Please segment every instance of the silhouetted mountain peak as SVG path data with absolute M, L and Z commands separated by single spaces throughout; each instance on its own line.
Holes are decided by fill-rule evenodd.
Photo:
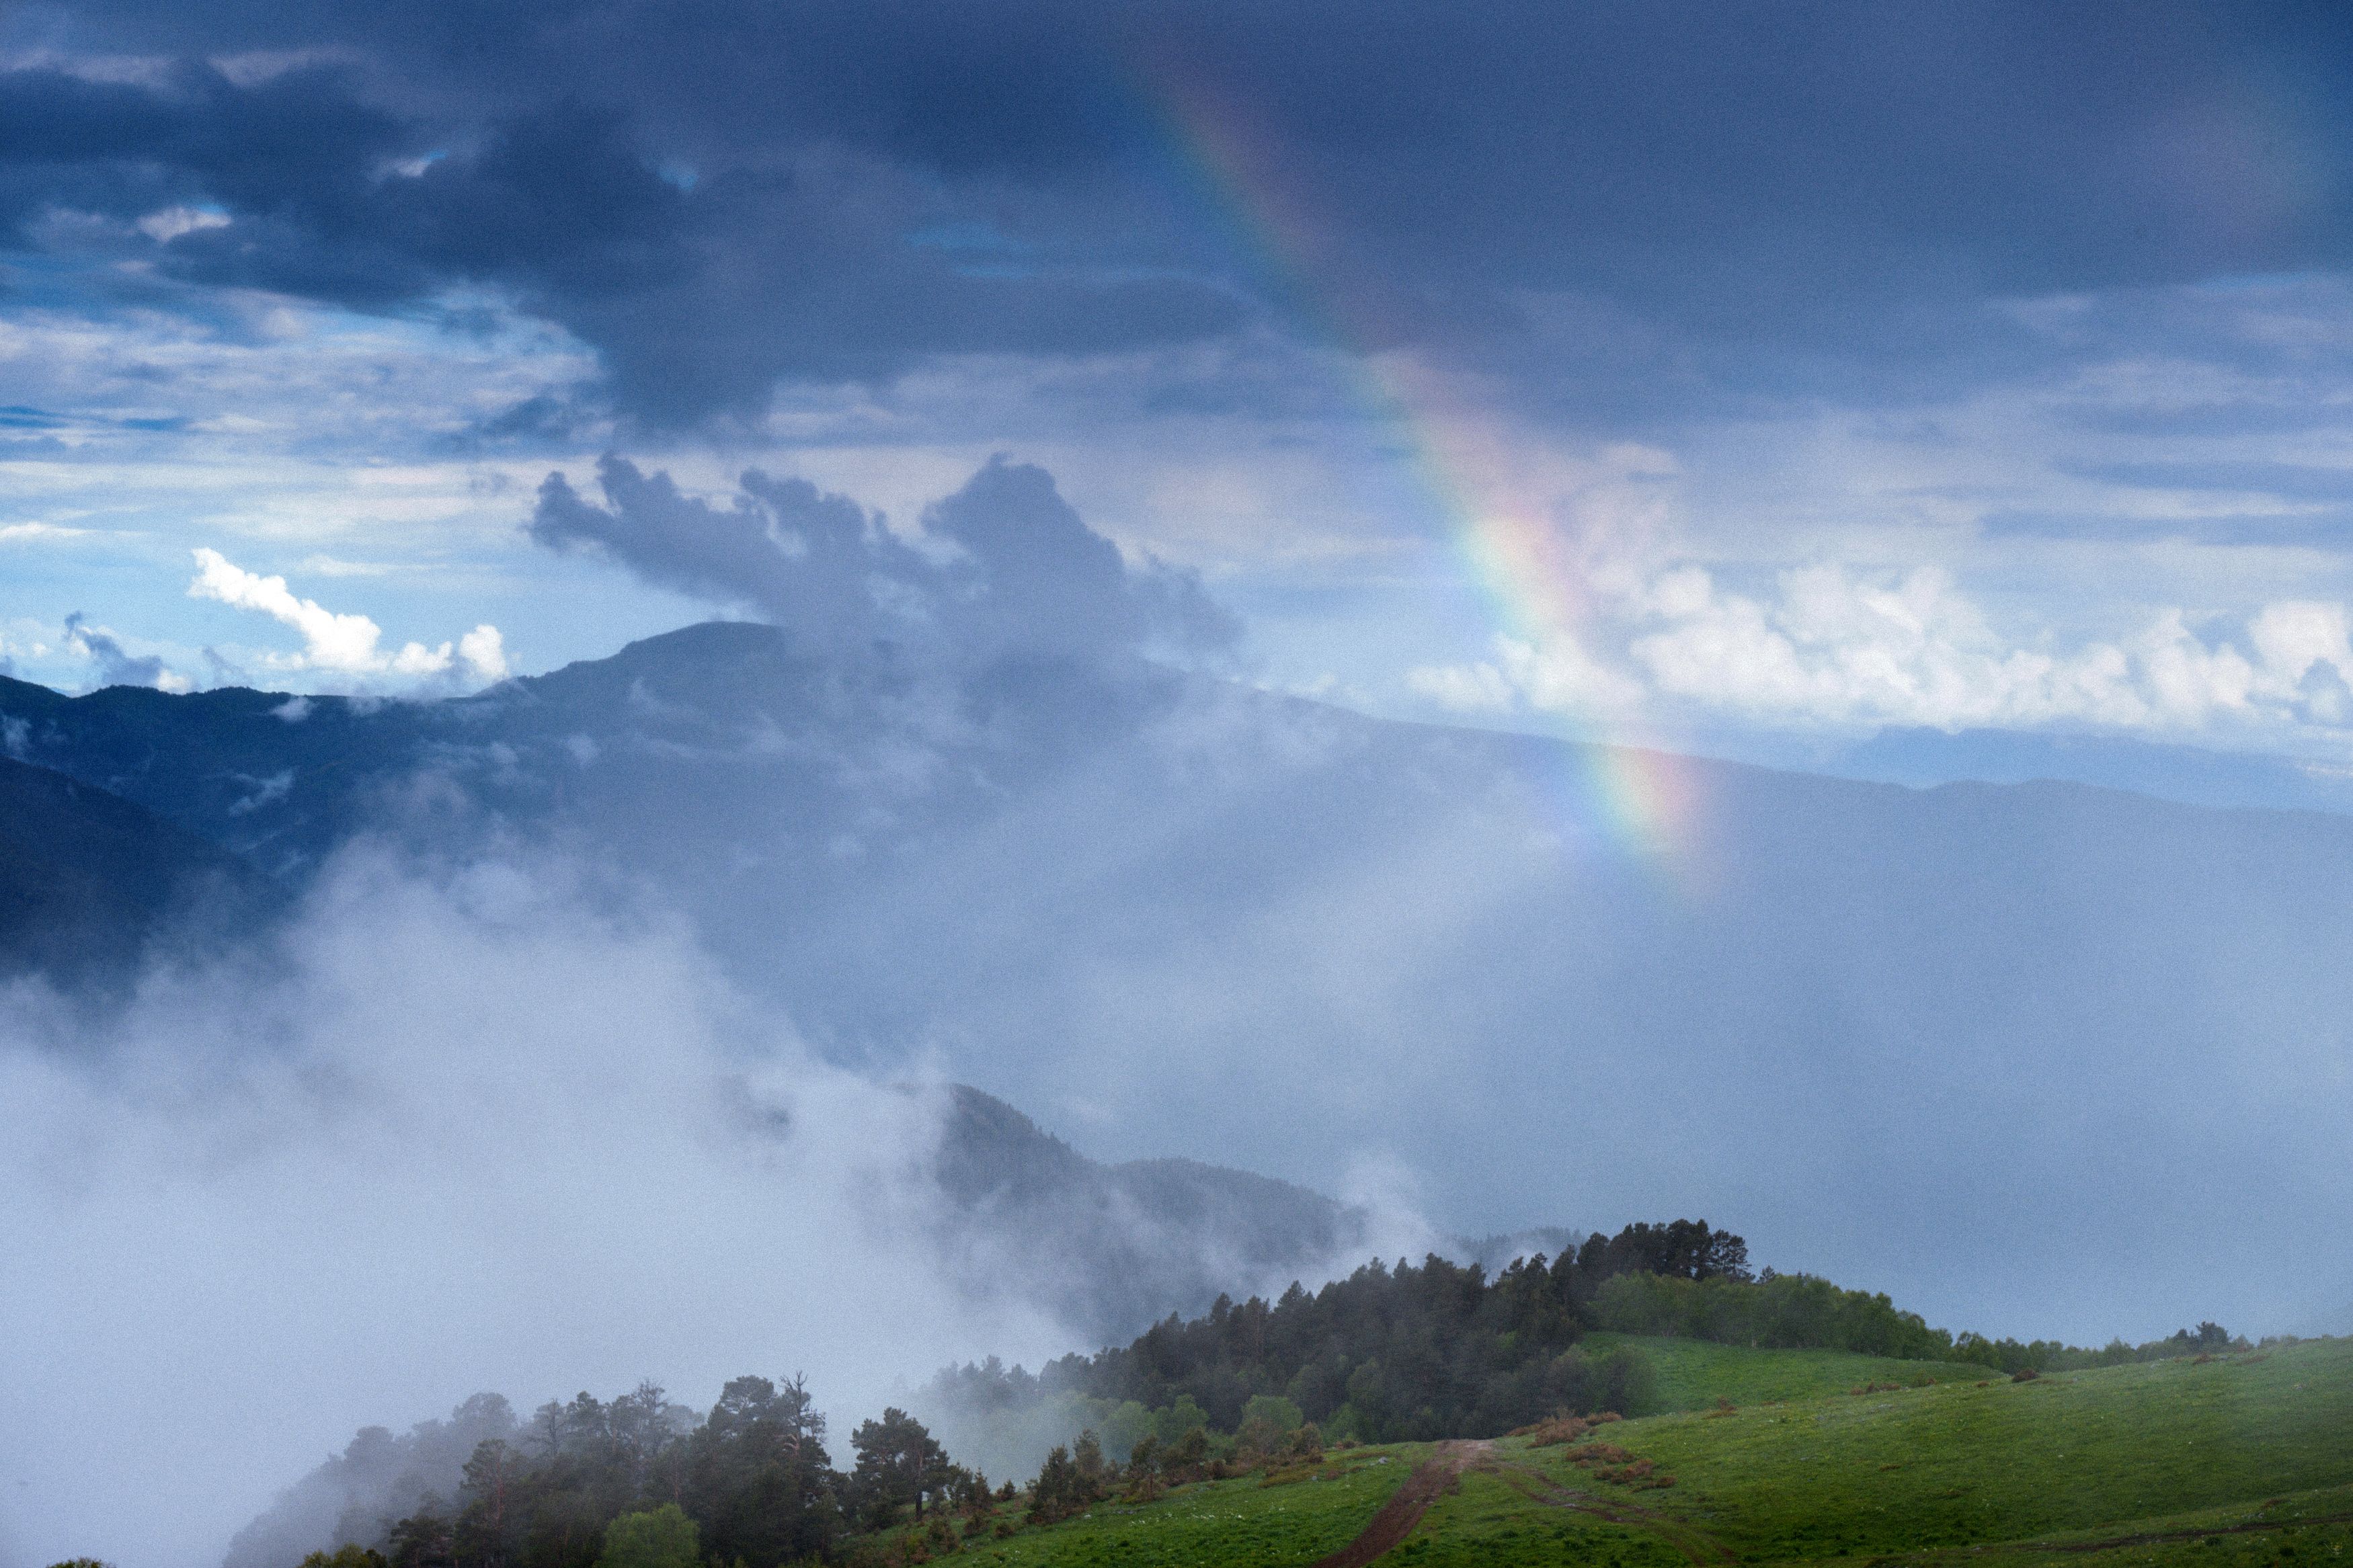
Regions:
M 964 1217 L 987 1220 L 989 1235 L 1035 1236 L 1046 1242 L 1032 1266 L 1050 1270 L 1059 1282 L 1057 1299 L 1071 1324 L 1103 1340 L 1134 1332 L 1170 1311 L 1197 1312 L 1236 1285 L 1279 1289 L 1284 1270 L 1310 1270 L 1363 1239 L 1365 1215 L 1321 1194 L 1286 1182 L 1185 1158 L 1159 1158 L 1109 1164 L 1089 1159 L 1007 1102 L 968 1086 L 951 1086 L 935 1170 L 942 1193 Z
M 760 622 L 707 621 L 634 641 L 609 657 L 571 663 L 544 675 L 514 679 L 468 700 L 484 706 L 510 705 L 521 700 L 569 708 L 611 705 L 649 696 L 709 713 L 733 703 L 755 709 L 768 707 L 777 693 L 804 686 L 816 675 L 822 662 L 789 631 Z

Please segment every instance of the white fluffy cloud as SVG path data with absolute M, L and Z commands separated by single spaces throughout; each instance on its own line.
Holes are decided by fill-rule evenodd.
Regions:
M 382 629 L 367 616 L 330 612 L 314 601 L 295 596 L 280 575 L 263 576 L 240 568 L 210 548 L 193 551 L 200 570 L 188 587 L 188 595 L 264 614 L 300 632 L 305 646 L 300 655 L 272 656 L 269 661 L 277 668 L 313 669 L 346 675 L 466 676 L 480 680 L 502 679 L 508 672 L 501 635 L 495 626 L 484 624 L 455 640 L 432 647 L 411 640 L 391 654 L 381 650 Z
M 2344 604 L 2276 600 L 2237 623 L 2200 628 L 2182 608 L 2155 610 L 2129 635 L 2077 641 L 2005 636 L 1941 568 L 1875 574 L 1832 564 L 1782 571 L 1768 593 L 1731 592 L 1706 568 L 1683 563 L 1649 574 L 1577 633 L 1562 631 L 1537 641 L 1500 638 L 1487 661 L 1413 671 L 1414 689 L 1456 709 L 1505 711 L 1517 708 L 1604 719 L 1679 707 L 1776 724 L 2024 728 L 2071 723 L 2176 735 L 2232 727 L 2335 729 L 2353 721 L 2353 644 Z

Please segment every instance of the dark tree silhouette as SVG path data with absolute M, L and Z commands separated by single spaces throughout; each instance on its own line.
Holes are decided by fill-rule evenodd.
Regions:
M 890 1522 L 899 1508 L 912 1504 L 917 1518 L 923 1517 L 927 1500 L 946 1491 L 955 1479 L 946 1453 L 921 1423 L 898 1407 L 888 1407 L 881 1420 L 862 1422 L 851 1437 L 856 1457 L 850 1480 L 862 1515 L 878 1524 Z

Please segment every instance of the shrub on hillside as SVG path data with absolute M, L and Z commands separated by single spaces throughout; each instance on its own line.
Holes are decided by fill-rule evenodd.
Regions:
M 699 1527 L 676 1504 L 665 1504 L 658 1509 L 620 1515 L 606 1527 L 603 1551 L 596 1561 L 596 1568 L 698 1568 L 700 1558 Z
M 301 1568 L 388 1568 L 387 1560 L 378 1551 L 354 1543 L 345 1543 L 332 1552 L 313 1551 L 302 1559 Z M 71 1563 L 57 1564 L 53 1568 L 109 1568 L 107 1565 L 87 1559 L 78 1559 Z
M 1527 1437 L 1531 1447 L 1547 1447 L 1574 1443 L 1587 1435 L 1590 1426 L 1586 1420 L 1573 1415 L 1560 1415 L 1541 1422 L 1514 1429 L 1508 1436 Z

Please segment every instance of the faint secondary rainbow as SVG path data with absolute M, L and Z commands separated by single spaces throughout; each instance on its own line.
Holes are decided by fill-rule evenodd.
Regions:
M 1402 434 L 1419 485 L 1441 516 L 1499 634 L 1537 647 L 1573 642 L 1588 611 L 1580 576 L 1544 499 L 1516 477 L 1513 446 L 1493 414 L 1446 378 L 1377 346 L 1397 336 L 1363 302 L 1372 292 L 1346 288 L 1345 259 L 1248 117 L 1180 68 L 1152 70 L 1145 95 L 1167 155 L 1199 205 L 1342 353 L 1362 403 Z M 1619 847 L 1648 856 L 1678 857 L 1691 846 L 1698 780 L 1686 758 L 1610 743 L 1579 748 L 1583 776 L 1554 781 L 1572 822 L 1600 830 Z

